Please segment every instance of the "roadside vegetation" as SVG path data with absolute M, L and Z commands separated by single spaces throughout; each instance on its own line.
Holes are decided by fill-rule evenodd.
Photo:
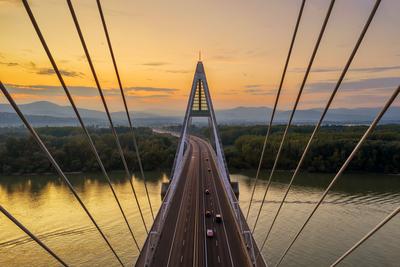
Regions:
M 366 130 L 368 126 L 323 126 L 314 140 L 302 166 L 302 170 L 313 172 L 337 172 Z M 348 167 L 349 171 L 400 174 L 400 125 L 382 125 L 377 127 Z M 268 126 L 255 126 L 219 126 L 221 138 L 229 167 L 239 169 L 257 169 L 265 136 Z M 301 126 L 291 126 L 285 141 L 277 168 L 281 170 L 291 170 L 295 169 L 315 126 Z M 271 169 L 286 125 L 277 125 L 272 128 L 267 144 L 262 167 L 264 169 Z M 206 138 L 209 137 L 209 129 L 202 127 L 192 127 L 192 133 Z M 179 127 L 170 127 L 171 130 L 179 131 Z
M 312 172 L 336 172 L 343 163 L 367 128 L 366 126 L 323 126 L 312 144 L 301 170 Z M 0 128 L 0 174 L 40 173 L 53 172 L 52 166 L 37 145 L 24 128 Z M 80 127 L 44 127 L 36 129 L 64 171 L 70 172 L 91 171 L 99 171 L 98 165 Z M 381 125 L 374 132 L 350 164 L 348 170 L 360 172 L 367 172 L 400 174 L 400 125 Z M 229 168 L 242 169 L 253 169 L 257 168 L 267 126 L 220 126 L 220 132 Z M 139 148 L 145 170 L 170 169 L 172 166 L 178 140 L 170 135 L 154 133 L 150 128 L 136 128 Z M 278 165 L 278 169 L 285 170 L 293 170 L 296 166 L 313 129 L 313 126 L 292 126 L 288 135 Z M 90 132 L 107 170 L 119 170 L 123 168 L 113 137 L 109 129 L 99 128 L 91 128 Z M 266 149 L 262 169 L 271 169 L 284 129 L 281 124 L 273 127 Z M 127 161 L 132 170 L 138 170 L 138 165 L 129 129 L 125 127 L 118 127 L 118 132 Z M 209 132 L 208 128 L 192 127 L 192 133 L 207 138 Z M 179 127 L 168 127 L 169 130 L 179 131 Z
M 313 142 L 301 169 L 313 172 L 337 172 L 351 152 L 367 128 L 366 126 L 323 126 Z M 383 125 L 378 127 L 365 143 L 350 164 L 347 170 L 383 173 L 400 173 L 400 125 Z M 250 126 L 246 127 L 224 126 L 221 129 L 221 137 L 229 166 L 240 169 L 257 168 L 267 127 L 263 126 Z M 286 139 L 278 165 L 278 169 L 290 170 L 295 169 L 313 130 L 314 126 L 292 126 Z M 264 169 L 271 169 L 284 131 L 284 126 L 274 126 L 267 144 L 263 164 Z
M 39 147 L 24 128 L 4 128 L 0 130 L 0 173 L 5 174 L 39 173 L 54 172 L 52 166 Z M 81 129 L 77 127 L 44 127 L 36 129 L 37 131 L 63 170 L 67 172 L 96 171 L 100 171 L 98 164 Z M 169 169 L 172 165 L 177 142 L 176 138 L 168 135 L 156 134 L 149 128 L 138 128 L 135 132 L 137 137 L 139 149 L 141 153 L 144 170 L 165 169 Z M 116 145 L 115 140 L 109 129 L 101 128 L 90 128 L 89 130 L 101 158 L 107 170 L 121 170 L 123 167 Z M 134 171 L 138 171 L 138 165 L 136 153 L 133 147 L 132 136 L 126 126 L 117 128 L 121 144 L 128 164 Z

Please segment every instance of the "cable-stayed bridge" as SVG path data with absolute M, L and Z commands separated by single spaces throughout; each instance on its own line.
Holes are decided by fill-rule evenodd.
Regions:
M 285 140 L 301 97 L 335 4 L 335 0 L 331 1 L 310 58 L 291 113 L 282 138 L 254 224 L 249 226 L 247 222 L 251 208 L 265 152 L 282 88 L 306 2 L 302 1 L 291 40 L 263 147 L 248 210 L 243 213 L 237 199 L 239 191 L 238 185 L 231 181 L 218 128 L 204 66 L 201 59 L 197 64 L 184 119 L 170 179 L 159 212 L 155 214 L 146 188 L 147 203 L 153 220 L 152 225 L 147 225 L 142 210 L 143 203 L 139 202 L 137 193 L 131 180 L 132 176 L 111 117 L 107 103 L 71 1 L 67 0 L 70 12 L 109 122 L 127 178 L 130 182 L 133 197 L 138 207 L 142 223 L 148 237 L 142 245 L 136 240 L 135 231 L 129 222 L 112 183 L 83 120 L 49 48 L 27 0 L 21 0 L 36 33 L 83 130 L 101 171 L 107 181 L 136 249 L 141 252 L 135 265 L 143 266 L 266 266 L 262 252 L 288 195 L 293 182 L 301 168 L 302 164 L 332 102 L 343 81 L 377 11 L 381 2 L 377 0 L 373 6 L 362 30 L 331 94 L 297 165 L 270 226 L 265 231 L 265 238 L 258 245 L 253 238 L 254 231 L 264 226 L 257 223 L 266 201 L 268 190 L 277 167 Z M 0 81 L 0 88 L 8 101 L 45 154 L 59 175 L 65 182 L 84 211 L 90 219 L 113 256 L 121 266 L 129 265 L 123 261 L 74 188 L 69 179 L 20 109 L 5 86 Z M 276 264 L 280 265 L 329 192 L 400 92 L 400 85 L 393 92 L 341 167 L 317 202 Z M 124 91 L 107 26 L 100 1 L 97 1 L 98 8 L 128 120 L 141 174 L 145 185 L 146 181 L 136 140 L 134 126 L 130 117 Z M 67 262 L 62 259 L 49 247 L 6 209 L 0 204 L 0 211 L 62 265 L 69 266 Z M 366 240 L 400 212 L 399 206 L 349 249 L 330 266 L 335 266 L 356 249 Z M 210 135 L 206 140 L 190 134 L 191 119 L 200 117 L 208 120 Z
M 170 182 L 162 205 L 154 222 L 137 263 L 138 266 L 199 266 L 215 266 L 220 264 L 228 266 L 265 266 L 264 261 L 260 255 L 249 228 L 243 215 L 231 183 L 220 139 L 210 93 L 203 64 L 200 60 L 197 64 L 175 159 Z M 208 142 L 198 137 L 188 135 L 192 118 L 201 117 L 208 119 L 211 135 Z

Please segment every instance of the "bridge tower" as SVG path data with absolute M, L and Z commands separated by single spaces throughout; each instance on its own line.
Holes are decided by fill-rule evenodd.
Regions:
M 180 135 L 179 141 L 169 184 L 163 184 L 164 197 L 160 208 L 137 261 L 135 266 L 160 266 L 156 264 L 169 264 L 171 258 L 176 259 L 173 249 L 176 235 L 178 241 L 182 238 L 182 242 L 174 252 L 181 253 L 180 262 L 193 258 L 194 266 L 200 266 L 196 260 L 203 249 L 192 249 L 196 252 L 192 255 L 183 254 L 191 250 L 182 249 L 183 245 L 192 238 L 193 244 L 198 244 L 198 240 L 204 240 L 205 234 L 200 235 L 201 231 L 199 225 L 206 226 L 204 207 L 201 203 L 205 203 L 203 183 L 205 175 L 196 176 L 194 171 L 190 172 L 188 168 L 189 164 L 194 164 L 201 156 L 194 157 L 189 144 L 193 145 L 193 140 L 189 139 L 189 129 L 193 118 L 207 118 L 210 129 L 210 141 L 211 149 L 207 150 L 208 156 L 207 161 L 211 164 L 207 171 L 214 177 L 218 178 L 214 185 L 214 193 L 217 197 L 218 209 L 229 222 L 230 229 L 229 236 L 235 238 L 231 247 L 237 250 L 232 254 L 225 228 L 225 223 L 222 224 L 226 235 L 220 241 L 226 243 L 224 252 L 229 251 L 229 258 L 249 263 L 241 266 L 253 266 L 262 267 L 266 266 L 264 259 L 260 254 L 254 239 L 241 210 L 237 199 L 238 191 L 238 184 L 231 182 L 219 133 L 214 109 L 202 61 L 198 60 Z M 188 201 L 188 195 L 193 195 L 193 201 Z M 189 218 L 193 218 L 192 222 L 187 224 Z M 191 228 L 186 232 L 186 225 Z M 189 205 L 182 209 L 181 205 Z M 177 227 L 180 221 L 182 227 Z M 192 183 L 185 183 L 185 181 L 192 181 Z M 183 194 L 190 191 L 194 193 Z M 187 210 L 181 214 L 181 210 Z M 204 246 L 204 252 L 208 247 Z M 195 165 L 201 167 L 206 165 Z M 198 183 L 193 180 L 197 178 Z M 187 240 L 183 238 L 186 234 Z M 188 235 L 190 232 L 193 236 Z
M 202 61 L 200 59 L 197 64 L 190 94 L 182 127 L 178 146 L 171 175 L 172 180 L 180 174 L 180 164 L 182 161 L 185 149 L 187 144 L 187 140 L 192 119 L 197 117 L 208 118 L 209 128 L 212 136 L 210 140 L 214 147 L 219 171 L 224 181 L 230 183 L 230 179 L 225 157 L 221 141 L 217 127 L 217 123 L 209 89 Z M 238 194 L 237 184 L 234 182 L 234 189 L 236 194 Z

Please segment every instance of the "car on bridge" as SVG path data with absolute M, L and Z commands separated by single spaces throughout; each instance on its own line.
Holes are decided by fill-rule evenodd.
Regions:
M 209 195 L 210 193 L 208 189 L 204 189 L 206 190 L 204 191 L 206 195 Z
M 206 218 L 207 217 L 211 217 L 211 215 L 212 215 L 210 211 L 207 210 L 205 213 Z
M 222 218 L 221 214 L 216 214 L 215 216 L 215 220 L 217 223 L 221 223 L 222 222 Z
M 214 231 L 211 229 L 207 229 L 206 235 L 208 236 L 206 237 L 212 238 L 214 235 Z

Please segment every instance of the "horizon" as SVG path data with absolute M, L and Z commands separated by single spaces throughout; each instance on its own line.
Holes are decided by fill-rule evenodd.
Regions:
M 229 6 L 230 12 L 225 12 L 225 5 L 206 2 L 199 5 L 195 2 L 177 0 L 156 5 L 145 2 L 132 3 L 123 0 L 103 3 L 104 9 L 129 106 L 133 110 L 146 110 L 159 109 L 173 112 L 184 111 L 199 51 L 201 51 L 211 92 L 216 109 L 229 109 L 240 106 L 253 107 L 272 106 L 275 96 L 300 1 L 295 4 L 289 1 L 258 1 L 250 5 L 236 1 Z M 371 27 L 333 103 L 332 108 L 380 107 L 400 82 L 400 40 L 396 25 L 400 25 L 396 10 L 400 9 L 400 1 L 390 0 L 382 3 Z M 0 80 L 7 85 L 17 103 L 22 104 L 45 99 L 60 105 L 68 105 L 68 101 L 55 76 L 20 1 L 0 1 L 0 31 L 5 38 L 0 44 Z M 351 2 L 339 1 L 335 6 L 298 109 L 321 108 L 327 99 L 364 23 L 374 1 Z M 49 1 L 31 1 L 33 11 L 66 82 L 78 106 L 101 111 L 102 107 L 67 7 L 65 2 Z M 113 112 L 121 110 L 122 104 L 103 31 L 94 1 L 75 1 L 74 6 L 110 108 Z M 283 110 L 291 109 L 305 68 L 328 5 L 327 1 L 316 0 L 307 2 L 294 48 L 278 109 Z M 6 103 L 5 97 L 1 94 L 0 103 Z M 400 100 L 396 100 L 393 106 L 400 106 Z M 208 12 L 205 20 L 201 14 Z
M 272 110 L 272 107 L 266 106 L 234 106 L 230 108 L 224 108 L 218 109 L 217 107 L 216 111 L 222 111 L 238 109 L 242 108 L 247 109 L 268 109 Z M 21 106 L 33 104 L 38 104 L 43 103 L 56 105 L 60 107 L 66 108 L 72 108 L 67 102 L 65 105 L 46 100 L 40 100 L 21 104 Z M 379 109 L 382 107 L 376 106 L 369 107 L 357 107 L 353 108 L 349 107 L 336 107 L 329 110 L 334 110 L 345 109 L 349 110 L 372 109 Z M 146 113 L 150 113 L 154 110 L 144 109 L 131 109 L 130 112 L 132 113 L 141 112 Z M 297 109 L 297 111 L 319 110 L 323 108 L 307 108 Z M 156 112 L 164 111 L 175 112 L 179 112 L 182 110 L 168 110 L 158 109 L 152 114 L 156 115 Z M 98 109 L 94 109 L 81 107 L 78 109 L 83 109 L 100 112 L 105 112 L 104 110 Z M 278 112 L 285 112 L 290 111 L 290 109 L 277 109 Z M 120 110 L 111 111 L 114 113 L 118 113 L 122 112 L 125 113 L 125 110 L 122 109 Z M 393 108 L 400 108 L 400 106 L 396 106 L 392 105 L 390 109 Z M 0 103 L 0 105 L 6 105 L 12 107 L 7 103 Z M 185 114 L 181 114 L 182 116 Z

